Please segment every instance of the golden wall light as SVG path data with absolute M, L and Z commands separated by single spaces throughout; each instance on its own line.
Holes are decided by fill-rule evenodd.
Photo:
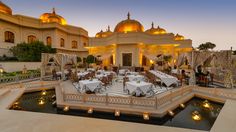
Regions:
M 170 116 L 174 116 L 174 112 L 170 110 L 168 110 L 168 113 Z
M 149 120 L 149 115 L 146 111 L 144 114 L 143 112 L 143 119 L 145 120 Z
M 66 111 L 64 112 L 69 111 L 70 107 L 69 109 L 69 106 L 65 106 L 63 109 L 63 111 Z
M 115 111 L 115 115 L 116 117 L 120 116 L 120 111 L 118 110 Z
M 87 112 L 87 113 L 92 114 L 93 112 L 93 108 L 89 108 Z
M 193 111 L 192 114 L 192 119 L 196 121 L 197 121 L 201 120 L 201 116 L 199 112 L 197 111 Z
M 179 106 L 181 107 L 179 108 L 185 108 L 185 106 L 182 102 Z

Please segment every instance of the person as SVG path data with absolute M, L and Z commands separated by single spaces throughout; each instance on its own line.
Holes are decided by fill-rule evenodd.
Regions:
M 150 68 L 150 70 L 154 70 L 154 64 L 152 64 Z
M 56 81 L 57 77 L 57 76 L 55 68 L 52 70 L 53 79 L 55 79 Z
M 176 65 L 175 64 L 174 69 L 172 69 L 171 73 L 177 75 L 178 74 L 178 70 Z
M 186 74 L 185 70 L 182 70 L 181 72 L 182 80 L 183 78 L 186 82 L 188 84 L 190 77 Z

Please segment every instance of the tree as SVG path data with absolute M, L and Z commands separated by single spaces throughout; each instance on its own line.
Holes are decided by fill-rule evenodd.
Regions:
M 207 51 L 205 50 L 213 49 L 217 46 L 216 45 L 210 42 L 205 42 L 207 43 L 200 44 L 197 48 L 197 49 Z
M 49 46 L 44 45 L 44 43 L 39 41 L 34 41 L 36 42 L 29 43 L 25 43 L 25 42 L 18 44 L 10 49 L 10 53 L 11 51 L 16 58 L 20 61 L 41 61 L 41 53 L 56 53 L 56 50 L 52 48 Z
M 77 63 L 83 62 L 82 61 L 82 60 L 78 55 L 77 57 Z
M 88 64 L 95 63 L 95 59 L 97 59 L 92 55 L 88 55 L 86 59 L 86 61 Z

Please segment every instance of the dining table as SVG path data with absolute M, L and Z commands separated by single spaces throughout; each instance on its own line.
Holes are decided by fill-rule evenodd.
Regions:
M 172 85 L 173 84 L 178 84 L 178 79 L 175 77 L 162 72 L 157 70 L 150 70 L 149 72 L 151 73 L 161 80 L 162 84 L 163 83 L 168 87 Z

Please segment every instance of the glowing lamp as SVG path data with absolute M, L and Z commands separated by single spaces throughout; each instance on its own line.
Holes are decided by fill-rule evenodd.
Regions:
M 41 105 L 45 104 L 45 102 L 43 98 L 40 98 L 38 104 Z
M 201 120 L 201 116 L 199 112 L 197 111 L 193 111 L 192 114 L 192 119 L 196 121 L 197 121 Z
M 205 100 L 203 103 L 203 107 L 209 109 L 211 108 L 211 104 L 207 101 L 209 100 Z
M 179 108 L 185 108 L 185 105 L 183 104 L 178 105 L 181 107 Z
M 170 110 L 169 109 L 168 113 L 170 116 L 174 116 L 174 112 Z
M 63 109 L 63 111 L 67 112 L 67 110 L 68 112 L 70 108 L 69 107 L 69 106 L 65 106 Z
M 116 117 L 120 116 L 120 111 L 118 110 L 115 111 L 115 115 Z
M 150 63 L 153 64 L 155 62 L 152 60 L 150 60 Z
M 143 113 L 143 119 L 145 120 L 149 120 L 149 114 L 147 113 Z
M 46 90 L 44 90 L 40 93 L 43 95 L 46 95 L 47 94 Z
M 18 105 L 19 103 L 20 102 L 15 102 L 14 105 Z
M 87 112 L 87 113 L 92 114 L 93 112 L 93 108 L 89 108 Z

